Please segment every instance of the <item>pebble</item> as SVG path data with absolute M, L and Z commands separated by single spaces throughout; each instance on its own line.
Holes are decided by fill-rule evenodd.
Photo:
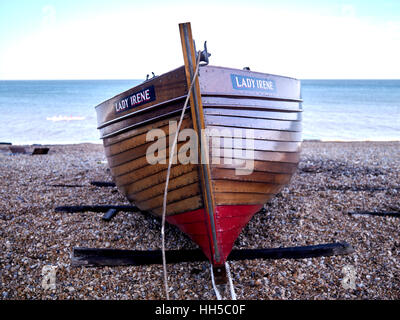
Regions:
M 362 142 L 344 143 L 303 142 L 299 168 L 288 186 L 264 206 L 265 211 L 255 215 L 244 228 L 233 248 L 270 248 L 309 245 L 336 242 L 347 242 L 357 250 L 354 254 L 321 258 L 234 261 L 230 263 L 233 281 L 238 299 L 292 299 L 296 300 L 329 299 L 400 299 L 400 243 L 398 239 L 400 219 L 371 216 L 350 216 L 347 212 L 368 211 L 400 211 L 397 189 L 400 185 L 400 142 Z M 142 299 L 165 299 L 161 265 L 96 268 L 70 267 L 70 258 L 73 247 L 107 247 L 136 250 L 160 249 L 160 223 L 153 218 L 133 213 L 120 212 L 109 224 L 101 220 L 103 214 L 91 212 L 67 214 L 54 212 L 54 207 L 64 205 L 105 204 L 129 204 L 123 196 L 113 188 L 97 188 L 90 185 L 90 181 L 111 181 L 102 145 L 89 144 L 51 146 L 49 154 L 41 156 L 20 155 L 12 156 L 0 150 L 0 181 L 8 181 L 0 186 L 0 212 L 4 218 L 0 218 L 0 260 L 3 264 L 0 281 L 2 299 Z M 208 262 L 168 264 L 169 284 L 172 289 L 171 296 L 177 299 L 216 299 L 210 279 L 210 271 Z M 176 228 L 166 225 L 166 249 L 197 249 L 194 244 Z M 59 266 L 55 276 L 56 289 L 49 292 L 42 289 L 41 265 Z M 356 291 L 342 285 L 342 279 L 355 280 Z M 51 187 L 58 184 L 83 185 L 79 188 Z M 354 270 L 346 274 L 342 270 Z M 374 188 L 383 190 L 368 191 Z

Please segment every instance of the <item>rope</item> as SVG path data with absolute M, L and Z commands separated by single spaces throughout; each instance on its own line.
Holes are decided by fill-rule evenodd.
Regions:
M 228 262 L 225 262 L 225 266 L 227 271 L 229 285 L 230 285 L 231 298 L 232 300 L 236 300 L 236 295 L 234 289 L 233 283 L 230 270 L 230 266 L 229 266 Z
M 190 94 L 198 74 L 200 63 L 200 57 L 201 55 L 199 51 L 196 65 L 196 69 L 183 107 L 180 118 L 177 128 L 172 146 L 170 152 L 169 162 L 168 166 L 165 186 L 163 202 L 162 221 L 161 235 L 162 237 L 162 252 L 163 266 L 164 280 L 164 284 L 166 295 L 166 299 L 169 300 L 169 294 L 168 279 L 166 263 L 165 250 L 165 221 L 167 201 L 168 188 L 171 168 L 173 160 L 173 155 L 174 155 L 180 129 L 183 119 L 188 102 L 189 102 Z
M 229 286 L 230 288 L 231 300 L 237 300 L 232 279 L 230 269 L 228 262 L 225 262 L 225 266 L 227 273 Z M 211 277 L 213 288 L 217 298 L 217 300 L 222 300 L 221 294 L 220 293 L 216 285 L 214 275 L 213 268 L 212 264 L 210 264 L 211 270 Z
M 213 265 L 211 264 L 210 263 L 211 274 L 211 278 L 214 291 L 217 297 L 217 300 L 222 300 L 220 293 L 216 285 L 214 275 L 213 269 Z

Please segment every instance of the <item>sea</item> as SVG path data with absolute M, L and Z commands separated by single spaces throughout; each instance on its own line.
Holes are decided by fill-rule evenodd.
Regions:
M 96 117 L 95 106 L 105 100 L 142 82 L 144 80 L 76 80 L 4 81 L 0 82 L 0 142 L 9 142 L 16 145 L 93 143 L 101 143 Z M 340 141 L 400 141 L 400 80 L 302 80 L 303 140 Z

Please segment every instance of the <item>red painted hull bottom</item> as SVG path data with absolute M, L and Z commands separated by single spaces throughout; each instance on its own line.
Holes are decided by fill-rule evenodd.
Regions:
M 244 227 L 256 212 L 260 210 L 263 205 L 225 205 L 216 207 L 215 222 L 218 250 L 221 257 L 219 261 L 215 261 L 214 256 L 214 248 L 211 236 L 211 230 L 209 226 L 208 215 L 204 209 L 200 209 L 166 217 L 166 221 L 177 226 L 180 230 L 188 235 L 195 243 L 199 245 L 202 250 L 215 267 L 224 264 L 233 247 L 235 241 Z

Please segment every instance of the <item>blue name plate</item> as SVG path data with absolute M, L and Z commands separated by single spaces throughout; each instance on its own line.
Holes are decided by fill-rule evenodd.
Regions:
M 235 74 L 231 74 L 231 78 L 233 89 L 240 90 L 261 91 L 265 92 L 274 93 L 276 90 L 275 82 L 274 80 L 259 78 L 244 76 Z
M 128 110 L 156 100 L 156 98 L 154 86 L 150 86 L 146 88 L 114 103 L 115 114 L 116 113 L 118 113 L 123 112 Z

